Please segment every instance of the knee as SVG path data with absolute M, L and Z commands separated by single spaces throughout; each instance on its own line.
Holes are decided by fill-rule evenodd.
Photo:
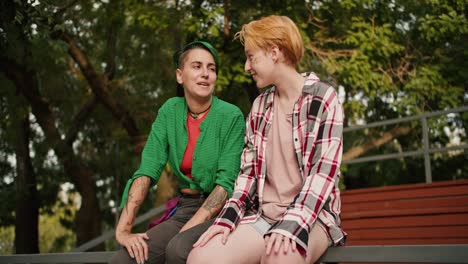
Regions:
M 212 257 L 211 259 L 208 253 L 207 255 L 206 249 L 205 251 L 204 248 L 196 247 L 198 248 L 194 248 L 190 253 L 187 260 L 187 264 L 204 264 L 215 263 L 215 260 L 214 262 Z
M 192 245 L 190 244 L 185 240 L 181 239 L 177 239 L 177 236 L 170 240 L 165 250 L 166 259 L 167 263 L 175 263 L 173 264 L 179 263 L 183 264 L 186 263 L 187 258 L 192 248 Z

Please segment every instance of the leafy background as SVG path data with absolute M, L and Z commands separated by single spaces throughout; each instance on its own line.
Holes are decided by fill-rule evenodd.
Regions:
M 10 0 L 0 2 L 0 178 L 0 198 L 2 202 L 0 206 L 0 250 L 1 254 L 41 252 L 66 252 L 115 226 L 121 193 L 126 180 L 138 166 L 140 152 L 158 109 L 168 98 L 182 94 L 176 88 L 171 55 L 189 41 L 203 39 L 212 42 L 219 51 L 221 64 L 216 91 L 217 96 L 239 106 L 246 115 L 251 103 L 259 92 L 250 78 L 243 70 L 244 63 L 243 46 L 232 37 L 247 22 L 270 14 L 287 15 L 296 22 L 304 39 L 306 53 L 298 70 L 316 72 L 323 81 L 330 83 L 338 90 L 344 107 L 347 127 L 430 112 L 466 106 L 468 97 L 468 53 L 466 46 L 468 40 L 467 3 L 462 0 L 440 0 L 402 1 L 398 0 L 258 1 L 159 1 L 113 0 L 69 1 Z M 348 132 L 344 136 L 344 161 L 361 157 L 422 149 L 422 122 L 413 121 L 400 124 Z M 342 189 L 350 189 L 424 182 L 424 161 L 421 157 L 342 165 Z M 430 148 L 465 145 L 468 113 L 428 118 Z M 430 155 L 434 182 L 467 178 L 467 150 L 458 150 Z M 168 167 L 165 175 L 140 211 L 159 205 L 174 193 L 174 180 Z M 115 242 L 110 241 L 96 250 L 111 250 L 116 248 Z

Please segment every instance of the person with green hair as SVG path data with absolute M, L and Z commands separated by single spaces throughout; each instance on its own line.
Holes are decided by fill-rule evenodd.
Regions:
M 159 110 L 141 156 L 140 166 L 129 180 L 125 188 L 121 204 L 122 211 L 115 233 L 116 239 L 122 247 L 111 259 L 109 263 L 185 263 L 188 255 L 194 244 L 203 232 L 211 225 L 232 192 L 235 180 L 239 171 L 241 154 L 244 142 L 244 117 L 239 108 L 218 98 L 213 95 L 219 67 L 218 55 L 214 47 L 206 41 L 193 41 L 174 54 L 177 84 L 183 87 L 185 97 L 175 97 L 168 100 Z M 181 195 L 169 218 L 143 233 L 132 233 L 132 228 L 139 209 L 143 202 L 149 189 L 156 184 L 167 162 L 178 179 L 178 189 Z

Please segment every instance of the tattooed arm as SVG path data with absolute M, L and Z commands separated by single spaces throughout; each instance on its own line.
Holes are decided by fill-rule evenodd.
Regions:
M 132 234 L 131 231 L 138 212 L 144 200 L 145 199 L 151 183 L 151 178 L 143 176 L 134 180 L 129 192 L 127 202 L 122 212 L 116 228 L 116 238 L 119 243 L 126 248 L 132 258 L 136 258 L 137 263 L 143 263 L 143 258 L 148 259 L 148 247 L 145 241 L 149 239 L 146 233 L 142 233 Z
M 188 222 L 181 228 L 180 233 L 194 226 L 202 223 L 212 218 L 216 217 L 223 207 L 227 199 L 227 193 L 223 187 L 217 185 L 208 197 L 200 208 Z

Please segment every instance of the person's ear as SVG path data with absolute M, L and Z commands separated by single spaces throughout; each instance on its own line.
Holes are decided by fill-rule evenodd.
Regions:
M 270 55 L 274 63 L 278 62 L 278 60 L 280 56 L 280 50 L 278 46 L 274 45 L 272 45 L 270 49 Z
M 182 70 L 178 68 L 177 70 L 176 68 L 176 79 L 179 84 L 183 84 L 182 71 Z

